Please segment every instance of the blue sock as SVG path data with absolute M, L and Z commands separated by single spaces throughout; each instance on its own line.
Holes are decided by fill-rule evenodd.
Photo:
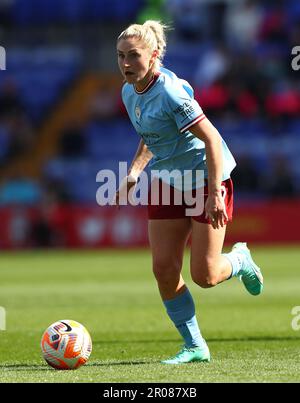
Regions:
M 205 343 L 202 337 L 197 321 L 195 314 L 195 307 L 193 299 L 188 289 L 177 297 L 171 300 L 167 300 L 163 301 L 170 319 L 172 320 L 185 342 L 185 347 L 189 348 L 194 347 L 202 347 Z
M 228 259 L 231 264 L 232 270 L 232 272 L 229 278 L 227 279 L 230 279 L 239 275 L 239 273 L 242 267 L 242 256 L 234 251 L 231 252 L 226 254 L 221 254 Z

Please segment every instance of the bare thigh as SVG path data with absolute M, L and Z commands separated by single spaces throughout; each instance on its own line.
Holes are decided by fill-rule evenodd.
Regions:
M 158 283 L 159 289 L 163 299 L 173 299 L 179 291 L 184 285 L 181 275 L 181 271 L 182 267 L 185 247 L 191 231 L 191 222 L 190 218 L 185 218 L 181 219 L 149 220 L 148 224 L 149 240 L 152 253 L 153 267 L 153 272 Z
M 191 257 L 190 266 L 192 279 L 200 286 L 206 288 L 212 287 L 223 281 L 229 277 L 231 273 L 231 267 L 229 262 L 222 254 L 222 250 L 226 232 L 226 226 L 215 229 L 209 224 L 204 224 L 192 220 L 192 230 Z

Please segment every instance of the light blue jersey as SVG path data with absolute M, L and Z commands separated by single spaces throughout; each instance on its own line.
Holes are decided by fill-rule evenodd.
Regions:
M 193 135 L 189 130 L 194 124 L 206 118 L 201 108 L 195 99 L 193 90 L 189 83 L 179 78 L 173 73 L 162 67 L 160 71 L 142 92 L 138 92 L 133 85 L 125 83 L 122 92 L 122 98 L 130 119 L 136 131 L 143 139 L 148 148 L 154 154 L 150 166 L 151 170 L 168 171 L 179 170 L 183 176 L 185 170 L 192 171 L 200 170 L 204 171 L 204 178 L 208 177 L 206 158 L 205 143 Z M 228 179 L 232 170 L 237 164 L 223 139 L 222 143 L 223 155 L 223 180 Z M 201 187 L 193 176 L 191 188 Z M 170 179 L 169 184 L 175 185 Z M 164 180 L 164 175 L 158 175 Z

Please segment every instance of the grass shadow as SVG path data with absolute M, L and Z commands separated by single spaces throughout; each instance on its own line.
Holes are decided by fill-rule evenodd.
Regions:
M 300 337 L 284 336 L 252 336 L 248 337 L 216 338 L 206 338 L 207 343 L 211 343 L 236 342 L 247 342 L 251 341 L 255 342 L 272 341 L 276 341 L 280 342 L 285 341 L 300 341 Z M 114 344 L 118 345 L 127 344 L 151 344 L 174 343 L 181 343 L 180 339 L 174 339 L 150 340 L 141 339 L 137 340 L 97 340 L 93 341 L 93 345 L 107 345 Z
M 158 344 L 165 343 L 178 343 L 179 339 L 177 338 L 176 340 L 175 338 L 173 339 L 153 340 L 138 339 L 140 340 L 131 339 L 133 340 L 99 340 L 93 341 L 93 345 L 97 345 L 116 344 L 120 345 L 121 344 L 155 344 L 160 343 Z
M 96 367 L 115 366 L 124 365 L 129 366 L 151 364 L 157 364 L 161 362 L 158 360 L 141 360 L 135 361 L 129 360 L 127 361 L 123 360 L 121 361 L 114 361 L 112 362 L 108 361 L 89 363 L 85 365 L 88 367 Z
M 251 341 L 254 342 L 275 341 L 281 342 L 284 341 L 300 341 L 300 337 L 294 337 L 282 336 L 284 337 L 277 336 L 279 337 L 273 336 L 257 336 L 252 337 L 226 338 L 208 338 L 205 340 L 209 343 L 226 342 L 247 342 Z
M 128 366 L 139 365 L 152 364 L 159 363 L 159 360 L 136 360 L 138 361 L 129 360 L 127 361 L 123 360 L 121 361 L 111 361 L 113 362 L 107 361 L 87 363 L 84 367 L 86 368 L 95 367 L 120 366 Z M 46 365 L 40 364 L 5 364 L 0 366 L 0 370 L 17 371 L 58 371 L 45 364 Z M 67 370 L 61 370 L 60 372 L 64 373 Z
M 34 370 L 47 370 L 51 369 L 47 364 L 43 365 L 44 364 L 29 364 L 23 363 L 25 364 L 6 364 L 0 365 L 0 371 L 3 370 L 15 371 Z
M 284 342 L 293 341 L 298 342 L 300 341 L 300 337 L 277 336 L 256 336 L 258 337 L 216 338 L 208 338 L 205 340 L 209 343 L 223 343 L 246 342 Z M 156 364 L 160 363 L 160 360 L 130 360 L 110 361 L 88 362 L 84 367 L 90 368 L 91 367 L 123 366 L 145 365 L 150 364 Z M 15 371 L 54 371 L 56 370 L 45 364 L 16 363 L 18 364 L 0 364 L 0 370 Z M 99 341 L 94 341 L 93 345 L 126 344 L 148 344 L 173 343 L 177 343 L 181 341 L 177 339 L 153 340 L 143 340 L 121 340 Z

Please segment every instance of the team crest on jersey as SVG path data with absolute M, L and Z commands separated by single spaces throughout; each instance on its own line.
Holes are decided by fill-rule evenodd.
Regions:
M 135 112 L 137 119 L 140 119 L 141 114 L 141 110 L 139 106 L 136 106 L 135 108 Z

